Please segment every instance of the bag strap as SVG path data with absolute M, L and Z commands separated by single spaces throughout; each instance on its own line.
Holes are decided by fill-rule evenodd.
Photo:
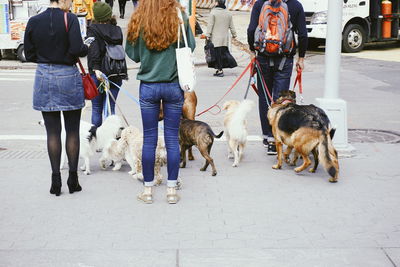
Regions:
M 177 8 L 178 17 L 180 21 L 179 20 L 178 31 L 178 48 L 180 48 L 180 32 L 182 29 L 182 33 L 184 40 L 185 46 L 188 47 L 187 37 L 186 34 L 184 26 L 184 22 L 181 11 L 177 6 L 176 10 Z M 182 20 L 182 24 L 181 22 Z
M 80 68 L 82 74 L 85 75 L 86 75 L 85 69 L 84 68 L 78 56 L 77 62 Z M 64 12 L 64 22 L 66 30 L 67 34 L 68 32 L 68 25 L 67 12 Z

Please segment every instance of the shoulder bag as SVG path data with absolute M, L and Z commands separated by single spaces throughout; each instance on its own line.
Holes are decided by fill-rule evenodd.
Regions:
M 181 10 L 177 7 L 178 19 L 179 17 L 178 34 L 178 38 L 176 52 L 177 67 L 179 82 L 181 89 L 186 92 L 190 92 L 194 91 L 194 88 L 196 83 L 195 68 L 193 56 L 191 49 L 188 45 L 186 33 L 184 25 L 183 16 L 182 18 Z M 180 47 L 180 40 L 181 30 L 184 39 L 185 47 Z
M 96 85 L 89 73 L 86 73 L 84 68 L 79 58 L 79 56 L 77 62 L 81 71 L 82 81 L 83 86 L 84 90 L 85 99 L 90 100 L 96 97 L 99 93 Z M 68 26 L 67 13 L 64 13 L 64 20 L 67 33 L 68 31 Z

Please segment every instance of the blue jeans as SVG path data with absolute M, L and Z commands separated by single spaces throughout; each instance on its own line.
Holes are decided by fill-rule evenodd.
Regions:
M 274 102 L 278 98 L 281 91 L 285 90 L 289 90 L 290 82 L 293 66 L 293 57 L 288 57 L 281 71 L 279 67 L 282 58 L 278 57 L 273 59 L 274 64 L 270 67 L 270 58 L 263 56 L 258 56 L 257 59 L 260 63 L 262 74 L 266 83 L 268 89 L 273 98 Z M 267 103 L 266 96 L 268 99 L 268 104 L 270 101 L 268 95 L 262 88 L 262 83 L 261 79 L 257 75 L 257 87 L 259 91 L 259 113 L 263 136 L 264 139 L 271 138 L 273 137 L 272 130 L 267 117 L 267 114 L 269 107 Z
M 142 154 L 142 162 L 144 181 L 144 186 L 152 186 L 154 178 L 155 153 L 158 137 L 158 119 L 160 108 L 160 101 L 162 101 L 164 116 L 164 137 L 167 153 L 168 187 L 176 187 L 179 170 L 180 157 L 179 140 L 179 128 L 184 98 L 183 92 L 178 83 L 149 83 L 141 82 L 140 87 L 140 104 L 144 136 Z
M 104 92 L 102 93 L 101 93 L 93 99 L 91 100 L 92 102 L 92 116 L 91 120 L 92 124 L 98 127 L 102 124 L 103 118 L 103 111 L 105 108 L 105 112 L 104 117 L 105 118 L 110 115 L 108 111 L 107 100 L 106 93 Z M 110 83 L 110 91 L 116 100 L 119 92 L 119 89 L 114 85 Z M 111 115 L 115 115 L 115 103 L 112 99 L 110 96 L 110 98 Z M 95 82 L 97 87 L 100 85 L 100 81 L 97 79 L 95 74 L 91 74 L 91 76 Z M 123 85 L 122 84 L 122 80 L 118 80 L 120 81 L 112 81 L 119 86 Z

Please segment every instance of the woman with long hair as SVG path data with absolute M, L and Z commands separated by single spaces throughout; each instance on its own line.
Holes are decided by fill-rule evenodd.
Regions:
M 66 134 L 66 151 L 69 167 L 69 175 L 67 183 L 70 194 L 82 190 L 78 180 L 77 169 L 80 147 L 79 133 L 81 110 L 84 105 L 84 93 L 81 76 L 76 66 L 78 58 L 86 56 L 88 52 L 88 48 L 83 42 L 77 17 L 73 13 L 68 13 L 71 6 L 71 0 L 51 0 L 49 9 L 29 19 L 25 32 L 24 41 L 25 56 L 28 61 L 37 63 L 33 96 L 33 108 L 42 112 L 47 134 L 47 145 L 52 171 L 50 193 L 59 196 L 61 192 L 61 176 L 60 171 L 61 149 L 61 133 L 62 127 L 60 110 L 63 114 Z
M 128 32 L 126 46 L 126 53 L 133 61 L 142 63 L 136 78 L 141 81 L 139 91 L 140 103 L 144 136 L 142 154 L 142 160 L 144 180 L 144 191 L 138 196 L 138 200 L 148 203 L 153 203 L 152 188 L 154 184 L 154 173 L 155 153 L 158 136 L 158 118 L 161 102 L 163 106 L 164 116 L 164 136 L 167 152 L 167 166 L 168 172 L 167 203 L 174 204 L 180 200 L 176 192 L 176 188 L 180 162 L 179 141 L 178 133 L 184 98 L 183 92 L 179 86 L 175 51 L 177 47 L 178 27 L 181 22 L 178 17 L 178 12 L 182 13 L 189 45 L 193 51 L 195 47 L 195 41 L 190 27 L 188 23 L 188 18 L 183 11 L 181 5 L 175 0 L 147 0 L 140 2 L 137 9 L 131 17 L 128 27 Z

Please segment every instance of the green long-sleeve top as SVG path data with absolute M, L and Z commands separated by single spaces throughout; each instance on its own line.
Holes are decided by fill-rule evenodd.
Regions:
M 176 57 L 175 50 L 177 47 L 177 43 L 172 44 L 167 48 L 161 51 L 153 50 L 149 50 L 146 46 L 141 34 L 134 44 L 126 41 L 125 51 L 129 58 L 136 62 L 141 62 L 141 64 L 137 75 L 137 79 L 144 82 L 178 82 L 178 76 L 176 64 Z M 195 40 L 188 22 L 188 16 L 183 15 L 188 45 L 191 49 L 193 51 L 195 47 Z M 184 46 L 183 40 L 181 40 L 180 48 Z

